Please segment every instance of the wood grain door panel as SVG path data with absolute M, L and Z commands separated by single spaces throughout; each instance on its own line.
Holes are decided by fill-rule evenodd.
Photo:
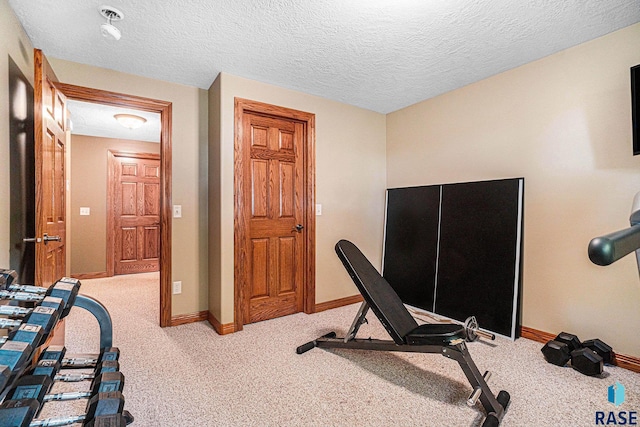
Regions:
M 294 313 L 302 310 L 304 266 L 304 235 L 296 230 L 296 225 L 305 223 L 304 201 L 302 197 L 304 190 L 303 172 L 304 168 L 304 158 L 303 129 L 294 120 L 247 114 L 243 125 L 248 137 L 245 144 L 248 165 L 245 171 L 248 185 L 245 206 L 250 207 L 248 228 L 250 271 L 248 275 L 247 300 L 244 317 L 247 323 L 259 321 Z
M 158 271 L 160 263 L 160 163 L 159 156 L 150 154 L 118 153 L 111 152 L 109 159 L 111 172 L 109 187 L 113 194 L 110 198 L 114 204 L 110 223 L 114 224 L 114 248 L 114 274 L 125 274 Z
M 234 182 L 235 209 L 234 215 L 234 327 L 236 331 L 242 330 L 244 324 L 299 312 L 313 313 L 315 309 L 315 218 L 314 213 L 315 175 L 315 118 L 313 114 L 235 97 Z
M 58 80 L 45 56 L 40 50 L 36 49 L 34 53 L 34 110 L 36 182 L 36 237 L 41 239 L 36 245 L 35 285 L 48 286 L 65 275 L 66 269 L 65 247 L 66 229 L 65 194 L 66 180 L 65 160 L 66 140 L 65 128 L 67 114 L 66 109 L 66 98 L 56 87 Z M 58 241 L 47 241 L 44 236 L 59 237 Z

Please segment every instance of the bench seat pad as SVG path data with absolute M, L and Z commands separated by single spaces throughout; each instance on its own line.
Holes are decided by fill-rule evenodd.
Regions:
M 406 343 L 410 345 L 449 345 L 450 342 L 459 339 L 465 339 L 466 335 L 464 327 L 460 325 L 456 324 L 442 323 L 444 324 L 423 324 L 414 329 L 405 336 Z

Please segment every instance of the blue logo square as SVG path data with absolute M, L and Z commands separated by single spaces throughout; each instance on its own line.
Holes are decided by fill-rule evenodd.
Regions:
M 623 403 L 625 399 L 625 388 L 620 382 L 616 382 L 616 383 L 608 388 L 608 401 L 613 404 L 617 407 Z

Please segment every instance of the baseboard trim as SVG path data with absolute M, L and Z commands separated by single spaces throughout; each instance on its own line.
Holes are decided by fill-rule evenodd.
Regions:
M 72 274 L 71 277 L 80 280 L 85 280 L 110 277 L 109 276 L 108 274 L 105 270 L 104 272 L 84 273 L 76 274 Z
M 521 337 L 529 339 L 537 342 L 544 343 L 554 339 L 556 335 L 538 330 L 524 326 L 521 326 Z
M 640 358 L 637 357 L 614 353 L 612 364 L 619 367 L 629 370 L 633 372 L 640 373 Z M 546 332 L 523 326 L 521 328 L 521 337 L 524 338 L 530 339 L 537 342 L 544 343 L 554 339 L 556 335 Z
M 325 302 L 315 305 L 315 313 L 352 304 L 364 301 L 361 295 L 352 296 L 330 301 Z M 207 312 L 207 320 L 219 335 L 224 335 L 236 332 L 234 323 L 221 324 L 211 312 Z
M 172 316 L 170 326 L 176 326 L 185 324 L 198 322 L 208 320 L 208 311 L 201 311 L 197 313 L 188 314 L 184 315 Z
M 362 302 L 363 300 L 362 295 L 355 295 L 353 296 L 347 297 L 329 301 L 321 303 L 315 305 L 315 313 L 344 306 Z
M 207 314 L 206 320 L 209 322 L 214 329 L 219 335 L 223 335 L 230 334 L 235 332 L 235 325 L 232 321 L 232 323 L 224 324 L 224 325 L 219 322 L 211 312 L 206 312 Z

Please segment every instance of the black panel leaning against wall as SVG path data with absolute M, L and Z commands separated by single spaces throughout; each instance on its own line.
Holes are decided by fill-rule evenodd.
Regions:
M 412 307 L 462 322 L 469 316 L 475 316 L 483 329 L 514 339 L 520 335 L 521 276 L 524 178 L 509 179 L 391 189 L 387 190 L 387 205 L 383 265 L 383 276 L 394 288 L 404 303 Z

